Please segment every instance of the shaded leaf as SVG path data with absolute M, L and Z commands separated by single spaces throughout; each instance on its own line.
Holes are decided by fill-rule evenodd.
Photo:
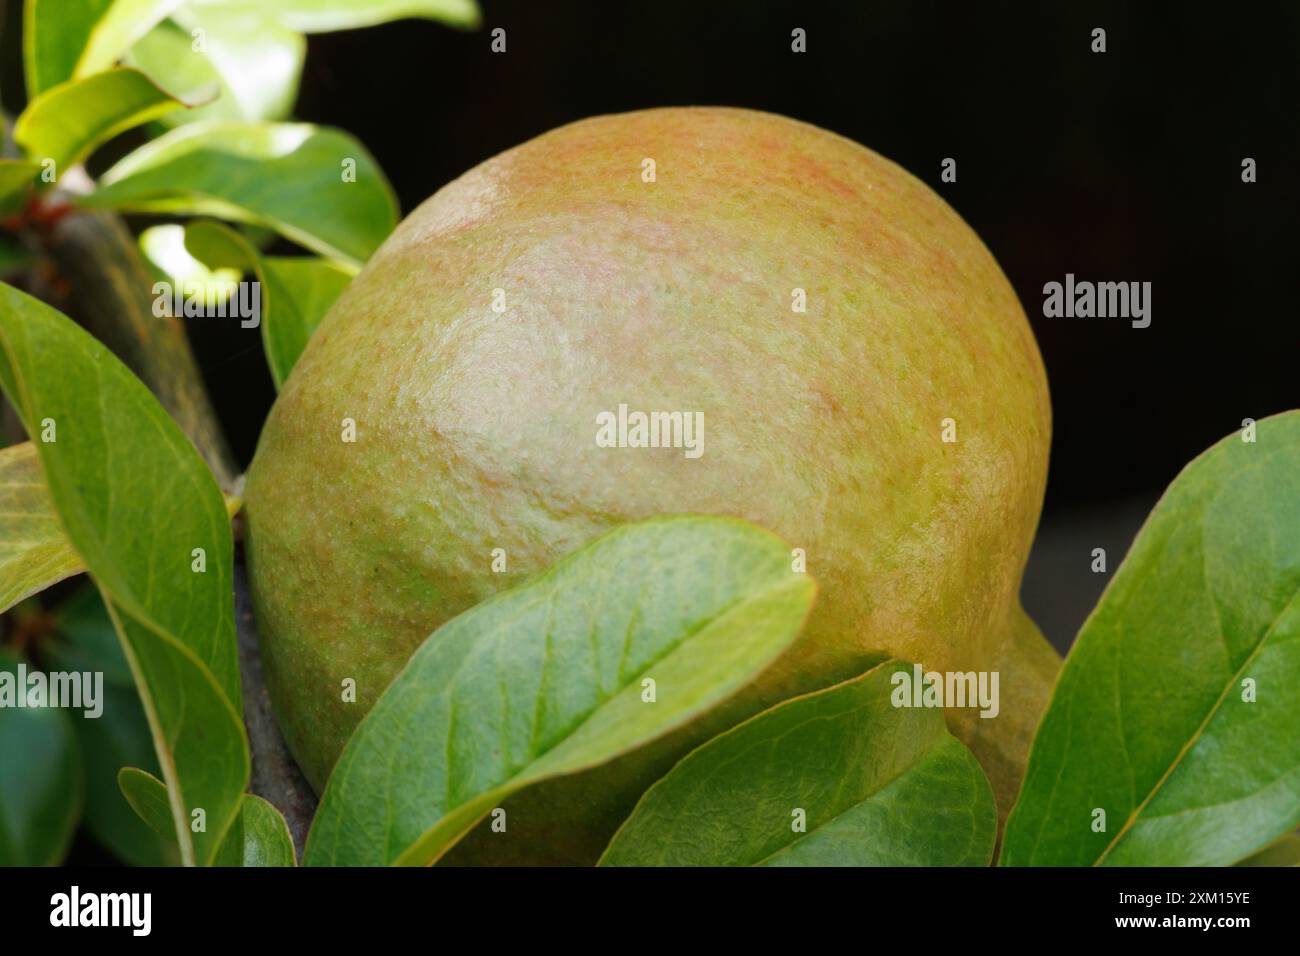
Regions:
M 189 251 L 208 265 L 251 272 L 260 284 L 262 295 L 261 333 L 268 362 L 277 389 L 281 388 L 310 337 L 326 313 L 349 283 L 351 276 L 336 264 L 322 259 L 261 256 L 253 245 L 233 230 L 214 222 L 197 222 L 186 229 L 186 244 Z
M 53 707 L 19 708 L 12 702 L 0 707 L 0 866 L 45 866 L 60 863 L 67 851 L 78 819 L 82 798 L 82 770 L 69 714 Z M 0 648 L 1 680 L 17 682 L 19 659 Z
M 171 111 L 190 105 L 170 95 L 137 70 L 120 68 L 53 86 L 34 99 L 19 117 L 14 130 L 15 140 L 33 161 L 54 160 L 57 174 L 61 176 L 66 169 L 80 162 L 97 147 L 120 133 Z
M 66 537 L 46 488 L 34 445 L 29 441 L 0 450 L 0 613 L 22 600 L 56 583 L 84 570 L 81 560 Z
M 137 681 L 163 773 L 176 803 L 174 819 L 180 822 L 195 806 L 204 808 L 210 824 L 205 834 L 179 833 L 183 862 L 210 862 L 237 808 L 249 774 L 249 757 L 240 713 L 241 701 L 233 618 L 232 543 L 226 506 L 211 474 L 192 445 L 143 384 L 98 342 L 53 308 L 0 283 L 0 382 L 31 434 L 46 418 L 57 424 L 57 441 L 37 443 L 47 487 L 69 538 L 104 597 Z M 205 571 L 193 571 L 196 549 L 204 553 Z
M 358 268 L 396 226 L 397 200 L 381 171 L 359 141 L 339 131 L 307 124 L 212 121 L 183 125 L 131 153 L 102 176 L 100 189 L 80 201 L 86 205 L 165 214 L 203 215 L 263 225 L 320 254 Z M 355 181 L 345 181 L 344 173 L 350 170 L 355 163 Z
M 125 767 L 142 767 L 155 775 L 160 772 L 148 723 L 109 615 L 95 589 L 87 585 L 60 604 L 55 612 L 55 634 L 41 645 L 42 662 L 51 670 L 103 673 L 102 714 L 97 718 L 71 721 L 84 762 L 85 794 L 83 825 L 99 843 L 124 862 L 139 866 L 164 866 L 179 863 L 179 855 L 169 821 L 167 839 L 160 838 L 128 805 L 118 785 L 118 774 Z
M 792 572 L 787 545 L 765 531 L 732 519 L 673 516 L 622 526 L 570 555 L 531 581 L 488 600 L 442 626 L 419 648 L 351 738 L 326 787 L 305 851 L 304 863 L 314 865 L 429 864 L 507 796 L 529 785 L 607 762 L 690 721 L 747 684 L 796 638 L 816 590 L 809 576 Z M 655 699 L 647 702 L 645 679 L 654 681 Z
M 1019 800 L 1008 821 L 1001 861 L 1009 865 L 1221 865 L 1234 863 L 1300 823 L 1300 683 L 1300 413 L 1292 412 L 1258 421 L 1255 443 L 1232 434 L 1190 463 L 1164 494 L 1074 644 L 1036 736 Z M 1100 810 L 1105 813 L 1105 829 L 1093 829 Z
M 985 866 L 992 860 L 998 818 L 991 788 L 973 755 L 947 731 L 941 709 L 895 707 L 891 702 L 894 674 L 909 674 L 912 665 L 894 661 L 832 688 L 786 701 L 716 737 L 690 753 L 646 792 L 603 856 L 600 865 L 685 866 Z
M 178 828 L 173 819 L 173 807 L 168 795 L 166 785 L 155 776 L 139 768 L 125 767 L 118 773 L 118 782 L 122 795 L 130 807 L 153 832 L 166 840 L 175 841 Z

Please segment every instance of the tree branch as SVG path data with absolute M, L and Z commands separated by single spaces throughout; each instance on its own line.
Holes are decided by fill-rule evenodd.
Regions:
M 237 563 L 235 567 L 235 603 L 240 665 L 243 678 L 244 718 L 253 757 L 250 790 L 273 804 L 284 815 L 300 860 L 317 802 L 316 797 L 288 750 L 275 719 L 265 684 L 250 593 L 244 565 Z

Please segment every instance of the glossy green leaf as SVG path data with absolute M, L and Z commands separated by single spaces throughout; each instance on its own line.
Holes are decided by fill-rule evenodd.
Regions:
M 245 794 L 241 803 L 240 812 L 226 833 L 213 865 L 237 867 L 291 867 L 296 865 L 294 849 L 287 824 L 277 809 L 262 798 L 252 794 Z M 124 768 L 118 778 L 122 794 L 138 816 L 149 828 L 164 839 L 174 839 L 169 817 L 170 811 L 166 785 L 154 776 L 136 768 Z
M 1300 823 L 1300 553 L 1300 413 L 1292 412 L 1256 422 L 1254 443 L 1232 434 L 1189 464 L 1163 495 L 1082 631 L 1067 660 L 1034 742 L 1021 794 L 1007 824 L 1001 862 L 1010 865 L 1225 865 L 1239 860 Z
M 240 819 L 242 834 L 239 861 L 231 864 L 247 867 L 296 867 L 296 858 L 291 836 L 285 819 L 274 806 L 262 798 L 248 793 L 244 798 Z
M 74 78 L 82 78 L 109 68 L 141 37 L 180 5 L 183 0 L 26 0 L 24 20 L 24 59 L 28 96 L 32 99 L 49 88 Z
M 187 250 L 210 267 L 238 269 L 253 274 L 259 283 L 262 294 L 261 330 L 264 348 L 276 388 L 281 388 L 314 330 L 352 278 L 348 272 L 328 260 L 300 257 L 262 257 L 250 242 L 233 230 L 214 222 L 196 222 L 186 229 Z
M 481 20 L 475 0 L 266 0 L 266 7 L 288 28 L 306 33 L 335 31 L 370 26 L 405 18 L 425 18 L 464 28 L 477 27 Z
M 216 119 L 257 121 L 286 119 L 292 111 L 305 59 L 306 43 L 302 35 L 281 25 L 268 5 L 259 1 L 185 6 L 156 27 L 131 49 L 128 61 L 171 90 L 182 93 L 217 84 L 221 93 L 214 102 L 192 111 L 167 115 L 162 121 L 168 125 Z M 196 49 L 195 30 L 202 39 L 202 49 Z
M 306 124 L 211 121 L 184 125 L 147 144 L 124 158 L 102 177 L 100 189 L 80 201 L 87 205 L 166 214 L 201 215 L 265 225 L 318 254 L 359 267 L 396 226 L 396 200 L 382 172 L 360 143 L 340 131 Z
M 891 660 L 848 682 L 779 704 L 698 747 L 646 792 L 603 856 L 601 866 L 981 866 L 990 862 L 996 837 L 997 815 L 991 788 L 973 755 L 947 731 L 941 709 L 894 707 L 895 673 L 910 676 L 911 665 Z
M 84 570 L 80 559 L 66 537 L 44 483 L 36 450 L 31 441 L 0 450 L 0 613 L 27 597 Z
M 171 111 L 190 105 L 170 95 L 137 70 L 122 67 L 54 86 L 35 98 L 19 117 L 14 130 L 14 138 L 30 158 L 38 162 L 52 158 L 58 175 L 81 161 L 97 147 L 120 133 Z
M 79 60 L 96 25 L 115 0 L 25 0 L 23 31 L 23 55 L 28 98 L 32 99 L 47 89 L 72 78 Z
M 789 550 L 777 537 L 743 522 L 723 518 L 671 517 L 622 526 L 570 555 L 530 582 L 490 599 L 442 626 L 419 648 L 351 738 L 328 783 L 305 850 L 306 865 L 429 864 L 508 796 L 531 784 L 602 764 L 686 723 L 746 685 L 796 638 L 816 589 L 808 576 L 791 571 Z M 642 699 L 654 687 L 653 701 Z
M 0 866 L 44 866 L 58 864 L 66 854 L 80 811 L 82 796 L 81 765 L 69 714 L 63 709 L 18 707 L 12 700 L 0 707 Z M 0 674 L 8 674 L 7 683 L 19 680 L 19 658 L 0 648 Z
M 249 757 L 241 716 L 241 697 L 233 617 L 232 542 L 225 502 L 202 458 L 155 398 L 108 350 L 58 311 L 8 286 L 0 285 L 0 383 L 31 434 L 53 423 L 56 440 L 37 442 L 48 490 L 68 536 L 100 590 L 119 633 L 145 707 L 162 771 L 173 800 L 183 862 L 210 862 L 235 812 L 249 774 Z M 203 808 L 209 821 L 206 833 L 192 835 L 186 822 L 194 808 Z M 195 570 L 201 549 L 204 571 Z
M 142 767 L 155 775 L 160 772 L 148 723 L 109 614 L 95 589 L 87 584 L 55 609 L 55 633 L 41 645 L 41 660 L 50 670 L 103 673 L 102 714 L 97 718 L 71 721 L 83 758 L 86 796 L 82 823 L 95 840 L 124 862 L 139 866 L 175 865 L 180 861 L 169 814 L 166 818 L 167 840 L 159 836 L 129 807 L 118 785 L 118 774 L 125 767 Z

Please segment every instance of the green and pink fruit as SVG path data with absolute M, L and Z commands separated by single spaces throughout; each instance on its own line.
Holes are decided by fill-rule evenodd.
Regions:
M 351 732 L 416 646 L 446 620 L 538 571 L 613 525 L 661 513 L 697 512 L 740 516 L 776 532 L 801 551 L 820 586 L 818 604 L 798 645 L 718 720 L 730 722 L 786 695 L 825 686 L 887 653 L 942 671 L 1000 671 L 1001 711 L 995 720 L 949 710 L 950 722 L 988 770 L 1005 816 L 1058 660 L 1018 605 L 1019 583 L 1042 503 L 1050 433 L 1047 383 L 1035 340 L 1013 290 L 987 248 L 945 201 L 901 168 L 841 136 L 779 116 L 734 109 L 659 109 L 597 118 L 559 128 L 472 169 L 412 212 L 338 300 L 295 367 L 268 421 L 245 487 L 252 580 L 272 697 L 293 753 L 319 789 Z M 679 734 L 650 757 L 624 760 L 531 797 L 512 812 L 510 853 L 473 834 L 456 858 L 589 861 L 650 777 L 695 738 Z M 601 447 L 598 421 L 619 409 L 703 413 L 703 454 L 680 447 Z M 347 678 L 356 681 L 357 703 L 341 699 Z M 343 419 L 355 421 L 355 442 L 341 440 Z

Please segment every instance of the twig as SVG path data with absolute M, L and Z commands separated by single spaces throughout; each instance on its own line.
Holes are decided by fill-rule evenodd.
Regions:
M 243 564 L 235 564 L 235 603 L 240 665 L 243 678 L 244 718 L 253 757 L 250 790 L 273 804 L 285 816 L 299 859 L 317 806 L 316 797 L 287 748 L 275 719 L 265 684 L 247 578 Z

